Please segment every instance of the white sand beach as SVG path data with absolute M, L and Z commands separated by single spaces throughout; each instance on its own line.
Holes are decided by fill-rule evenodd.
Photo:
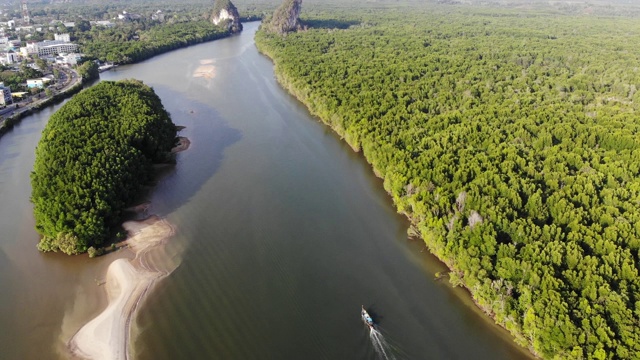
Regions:
M 129 237 L 126 241 L 129 247 L 135 254 L 135 259 L 131 260 L 121 258 L 116 260 L 108 267 L 105 286 L 108 298 L 108 307 L 95 318 L 85 325 L 73 336 L 68 345 L 73 355 L 81 358 L 103 360 L 123 360 L 128 358 L 130 324 L 140 303 L 156 281 L 167 274 L 148 265 L 144 258 L 146 253 L 152 248 L 165 242 L 174 232 L 172 226 L 165 220 L 154 216 L 142 221 L 137 222 L 131 221 L 123 225 L 129 233 Z

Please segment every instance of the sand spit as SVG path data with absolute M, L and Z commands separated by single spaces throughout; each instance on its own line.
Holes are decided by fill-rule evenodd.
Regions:
M 175 153 L 183 151 L 188 149 L 191 143 L 189 139 L 185 137 L 178 137 L 178 142 L 176 146 L 171 150 L 171 153 Z
M 134 221 L 126 222 L 123 226 L 130 233 L 126 243 L 136 256 L 133 260 L 121 258 L 114 261 L 108 267 L 105 286 L 108 298 L 108 307 L 95 318 L 85 325 L 73 336 L 68 345 L 73 355 L 81 358 L 101 360 L 123 360 L 128 359 L 130 324 L 134 316 L 139 304 L 158 279 L 168 274 L 154 268 L 147 263 L 145 254 L 153 248 L 166 242 L 175 233 L 173 228 L 166 220 L 153 216 L 143 221 Z

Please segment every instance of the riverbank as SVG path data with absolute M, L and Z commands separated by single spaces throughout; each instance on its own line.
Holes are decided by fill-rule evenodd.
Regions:
M 310 101 L 311 89 L 297 86 L 296 81 L 283 72 L 276 58 L 260 41 L 256 40 L 256 46 L 259 52 L 269 58 L 274 65 L 274 73 L 277 81 L 285 90 L 303 104 L 313 116 L 317 118 L 336 133 L 342 139 L 356 152 L 362 152 L 364 160 L 370 165 L 375 176 L 386 181 L 380 170 L 374 166 L 370 160 L 362 150 L 361 146 L 356 133 L 355 137 L 344 130 L 334 118 L 339 118 L 340 114 L 332 114 L 331 118 L 322 115 L 329 113 L 326 107 L 322 101 Z M 511 335 L 516 347 L 522 352 L 534 357 L 541 357 L 534 350 L 523 335 L 515 329 L 506 327 L 503 323 L 499 322 L 497 315 L 488 308 L 481 305 L 478 300 L 477 294 L 470 288 L 460 281 L 458 285 L 466 289 L 465 294 L 470 295 L 471 300 L 479 310 L 493 320 L 493 324 L 497 325 Z M 451 260 L 445 258 L 434 249 L 434 245 L 424 233 L 419 236 L 431 253 L 452 272 L 460 272 L 453 264 Z M 419 229 L 419 222 L 412 214 L 409 210 L 400 210 L 390 191 L 386 189 L 384 190 L 391 196 L 397 211 L 408 219 L 412 227 Z
M 37 112 L 51 105 L 74 95 L 83 89 L 84 83 L 83 79 L 80 77 L 75 77 L 76 81 L 67 88 L 56 94 L 48 98 L 36 102 L 24 108 L 5 119 L 0 124 L 0 137 L 1 137 L 16 125 L 24 118 Z
M 120 258 L 113 261 L 107 269 L 105 286 L 108 305 L 99 315 L 80 328 L 67 344 L 67 348 L 73 356 L 86 359 L 123 360 L 127 359 L 131 334 L 131 322 L 144 299 L 158 280 L 168 275 L 170 271 L 156 266 L 147 258 L 147 254 L 154 249 L 159 247 L 175 234 L 175 229 L 168 221 L 152 214 L 144 220 L 138 221 L 128 221 L 122 224 L 127 233 L 129 237 L 121 244 L 135 254 L 133 259 Z M 174 154 L 188 149 L 190 142 L 187 137 L 178 137 L 178 142 L 171 151 Z M 138 212 L 146 212 L 151 204 L 147 202 L 131 208 Z M 185 129 L 181 125 L 178 130 Z
M 200 20 L 199 21 L 183 22 L 171 24 L 157 25 L 139 34 L 141 39 L 125 41 L 119 38 L 103 39 L 96 41 L 92 39 L 84 39 L 79 42 L 86 54 L 91 57 L 104 61 L 108 61 L 116 65 L 134 64 L 158 55 L 189 46 L 220 39 L 234 35 L 228 30 L 214 25 L 208 21 Z
M 10 130 L 24 118 L 52 104 L 63 100 L 74 95 L 84 88 L 86 82 L 76 74 L 76 83 L 70 84 L 70 87 L 48 98 L 30 105 L 24 110 L 17 112 L 0 123 L 0 137 Z M 128 60 L 119 62 L 112 66 L 135 64 L 149 59 L 155 56 L 159 55 L 182 48 L 205 42 L 209 42 L 225 38 L 234 35 L 227 31 L 222 33 L 213 33 L 201 35 L 188 41 L 176 41 L 149 49 L 137 57 L 127 57 Z

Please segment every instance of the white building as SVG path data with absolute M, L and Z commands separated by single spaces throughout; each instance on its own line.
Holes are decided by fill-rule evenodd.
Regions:
M 3 82 L 0 82 L 0 93 L 1 91 L 0 100 L 0 105 L 4 105 L 5 106 L 13 103 L 12 97 L 11 90 L 9 87 L 5 87 Z
M 52 44 L 40 46 L 38 48 L 38 56 L 42 56 L 51 55 L 62 53 L 69 53 L 77 51 L 78 45 L 71 43 L 64 43 L 60 44 Z
M 126 12 L 128 11 L 123 11 L 122 14 L 118 14 L 118 20 L 129 21 L 133 20 L 137 20 L 141 18 L 141 15 L 137 14 L 130 14 Z
M 37 54 L 37 50 L 34 46 L 30 46 L 30 45 L 28 42 L 26 47 L 20 47 L 20 55 L 24 57 L 27 57 L 31 55 Z
M 28 79 L 27 82 L 27 87 L 30 88 L 42 88 L 44 87 L 44 83 L 42 79 Z
M 36 30 L 34 26 L 31 25 L 18 27 L 17 26 L 16 31 L 26 33 L 33 33 L 35 29 Z
M 55 58 L 55 62 L 58 64 L 63 65 L 67 65 L 71 66 L 75 65 L 82 59 L 83 55 L 84 54 L 72 53 L 70 54 L 63 54 Z
M 111 28 L 115 26 L 116 24 L 111 22 L 111 21 L 106 20 L 104 21 L 95 21 L 95 25 L 100 26 L 106 27 L 107 28 Z
M 19 61 L 19 55 L 15 52 L 13 50 L 9 50 L 6 55 L 6 60 L 7 64 L 11 64 L 15 63 Z
M 34 79 L 28 79 L 27 82 L 27 87 L 30 88 L 44 88 L 45 84 L 51 81 L 51 79 L 46 77 L 42 77 L 44 78 Z
M 63 34 L 54 34 L 54 39 L 58 41 L 62 41 L 67 42 L 67 43 L 71 41 L 70 39 L 70 35 L 69 33 L 65 33 Z
M 77 51 L 78 46 L 79 45 L 60 40 L 46 40 L 42 42 L 28 42 L 26 47 L 20 48 L 20 52 L 23 56 L 36 55 L 43 57 L 49 55 L 54 55 L 62 53 L 72 53 Z

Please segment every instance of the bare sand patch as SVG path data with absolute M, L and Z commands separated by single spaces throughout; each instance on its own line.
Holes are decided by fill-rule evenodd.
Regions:
M 176 146 L 170 152 L 175 153 L 183 151 L 188 149 L 190 145 L 191 144 L 189 139 L 185 137 L 178 137 L 178 142 Z
M 201 77 L 207 79 L 211 79 L 215 78 L 216 74 L 216 70 L 215 66 L 211 65 L 202 65 L 198 67 L 194 70 L 193 77 L 195 78 L 199 78 Z
M 79 330 L 67 344 L 73 355 L 81 358 L 101 360 L 123 360 L 128 359 L 130 324 L 141 301 L 158 279 L 168 274 L 149 265 L 145 258 L 145 254 L 151 249 L 164 243 L 175 233 L 173 228 L 166 220 L 153 216 L 143 221 L 130 221 L 123 224 L 124 228 L 130 233 L 126 243 L 136 256 L 133 260 L 121 258 L 114 261 L 108 267 L 105 286 L 108 299 L 108 304 L 105 310 Z
M 199 61 L 200 65 L 195 70 L 193 74 L 193 78 L 200 78 L 211 79 L 215 78 L 216 74 L 215 59 L 204 59 Z

